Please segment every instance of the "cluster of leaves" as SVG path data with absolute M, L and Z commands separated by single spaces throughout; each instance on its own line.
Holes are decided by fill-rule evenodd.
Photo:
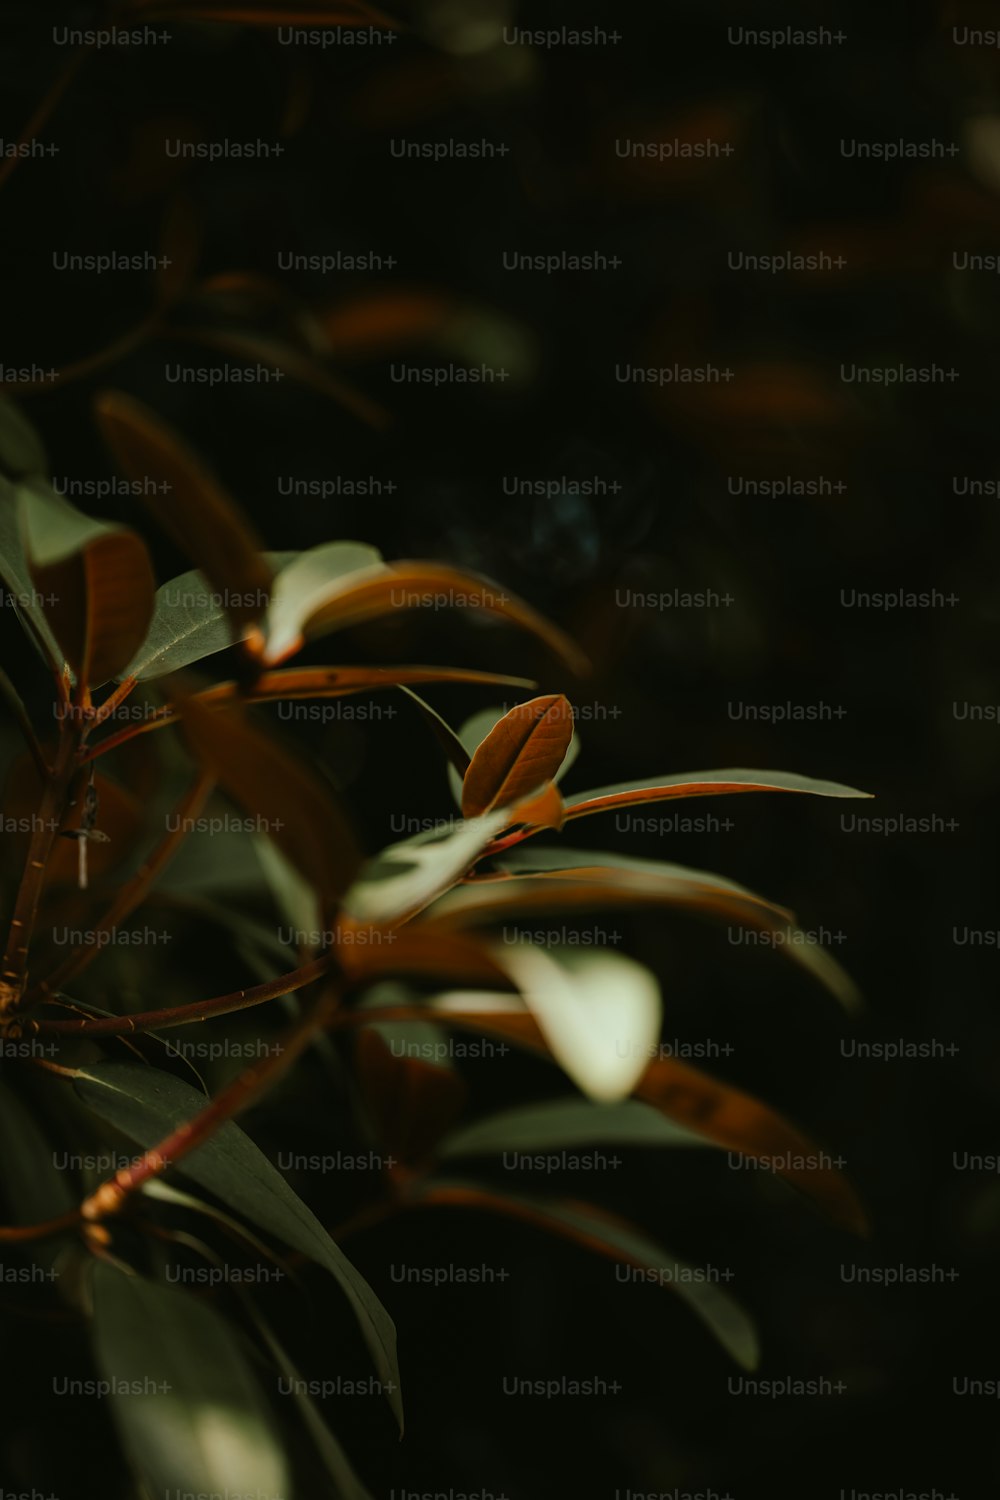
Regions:
M 167 1282 L 178 1256 L 216 1267 L 248 1253 L 282 1266 L 312 1262 L 331 1275 L 354 1313 L 380 1385 L 400 1426 L 403 1414 L 393 1320 L 338 1244 L 352 1228 L 410 1208 L 463 1205 L 516 1218 L 638 1267 L 680 1265 L 667 1249 L 601 1206 L 499 1192 L 461 1174 L 468 1159 L 505 1151 L 545 1151 L 589 1143 L 722 1148 L 772 1163 L 838 1225 L 861 1230 L 864 1216 L 850 1186 L 793 1126 L 758 1101 L 659 1051 L 661 1000 L 653 975 L 627 956 L 497 940 L 498 927 L 592 909 L 668 905 L 765 933 L 849 1006 L 854 986 L 826 952 L 798 936 L 791 913 L 722 877 L 668 863 L 569 850 L 541 839 L 586 816 L 673 798 L 770 791 L 859 797 L 853 789 L 786 773 L 738 770 L 675 774 L 564 797 L 559 782 L 579 751 L 571 702 L 556 692 L 474 716 L 456 731 L 413 689 L 442 682 L 531 690 L 524 680 L 447 666 L 283 666 L 305 644 L 340 628 L 433 600 L 492 612 L 534 633 L 574 673 L 586 668 L 575 645 L 531 607 L 487 579 L 433 562 L 385 560 L 366 544 L 337 540 L 298 555 L 265 552 L 230 496 L 175 432 L 129 396 L 109 390 L 95 400 L 96 421 L 119 467 L 195 569 L 157 590 L 148 549 L 136 530 L 83 515 L 50 487 L 38 438 L 12 406 L 0 409 L 0 571 L 12 604 L 50 674 L 55 730 L 45 734 L 8 677 L 1 687 L 28 747 L 7 776 L 5 815 L 25 818 L 0 981 L 0 1112 L 4 1125 L 5 1239 L 59 1269 L 59 1292 L 92 1327 L 94 1364 L 109 1381 L 124 1450 L 149 1489 L 289 1493 L 287 1446 L 258 1370 L 298 1375 L 257 1301 L 242 1289 L 198 1294 Z M 406 695 L 441 747 L 460 815 L 365 859 L 341 798 L 293 744 L 274 736 L 256 705 L 387 691 Z M 320 1060 L 354 1115 L 354 1131 L 395 1162 L 346 1226 L 326 1227 L 234 1118 L 310 1058 Z M 109 940 L 152 912 L 224 931 L 259 982 L 204 999 L 157 995 L 158 963 L 148 951 L 136 977 L 136 955 Z M 451 1031 L 497 1037 L 561 1066 L 576 1092 L 465 1122 L 465 1086 L 446 1061 Z M 212 1090 L 170 1033 L 184 1026 L 214 1037 L 217 1019 L 264 1005 L 258 1039 L 277 1038 Z M 669 1281 L 736 1360 L 751 1368 L 757 1359 L 756 1333 L 744 1311 L 710 1280 L 676 1275 Z M 300 1412 L 336 1495 L 367 1494 L 326 1418 L 305 1393 Z M 53 1142 L 129 1151 L 118 1171 L 55 1169 Z M 198 815 L 224 805 L 255 819 L 261 831 L 213 836 Z M 189 669 L 220 664 L 231 676 L 206 682 Z M 295 944 L 275 936 L 275 913 L 288 921 Z M 76 933 L 67 950 L 52 939 L 58 925 Z

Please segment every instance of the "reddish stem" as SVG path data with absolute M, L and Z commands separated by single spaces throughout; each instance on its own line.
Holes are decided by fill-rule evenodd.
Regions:
M 119 1171 L 86 1199 L 79 1209 L 84 1221 L 98 1220 L 119 1212 L 127 1198 L 205 1142 L 225 1123 L 251 1104 L 276 1077 L 283 1073 L 310 1043 L 314 1034 L 329 1022 L 341 1002 L 340 990 L 333 985 L 310 1011 L 298 1019 L 279 1048 L 245 1070 L 193 1119 L 183 1123 L 135 1162 Z
M 332 955 L 324 955 L 292 971 L 262 984 L 201 1002 L 138 1013 L 130 1016 L 86 1017 L 79 1020 L 30 1019 L 16 1024 L 9 1034 L 15 1038 L 23 1028 L 29 1035 L 77 1035 L 98 1036 L 121 1035 L 188 1024 L 255 1006 L 300 989 L 329 971 L 333 961 Z
M 64 723 L 55 761 L 42 796 L 10 927 L 0 973 L 0 1019 L 21 1007 L 26 986 L 29 949 L 48 863 L 62 817 L 69 788 L 78 766 L 78 752 L 82 731 L 80 727 Z

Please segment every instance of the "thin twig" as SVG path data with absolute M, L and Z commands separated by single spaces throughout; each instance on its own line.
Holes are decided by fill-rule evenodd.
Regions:
M 128 676 L 121 681 L 118 686 L 97 709 L 93 721 L 95 727 L 100 724 L 115 711 L 130 694 L 139 680 L 133 676 Z
M 0 188 L 9 179 L 22 157 L 21 148 L 32 143 L 51 116 L 66 90 L 92 49 L 91 45 L 82 48 L 71 57 L 63 71 L 51 86 L 24 127 L 17 141 L 17 150 L 0 164 Z
M 410 666 L 388 666 L 379 668 L 329 667 L 294 667 L 263 672 L 249 691 L 237 681 L 224 681 L 191 695 L 195 702 L 213 707 L 222 706 L 238 699 L 246 703 L 261 703 L 284 699 L 343 697 L 398 688 L 403 685 L 394 674 L 405 674 L 422 683 L 424 676 L 440 672 L 440 677 L 430 676 L 433 681 L 450 681 L 445 675 L 448 669 L 422 668 Z M 86 763 L 141 735 L 175 722 L 179 716 L 175 706 L 169 703 L 161 706 L 141 721 L 127 725 L 88 748 L 83 758 Z M 494 674 L 458 675 L 455 680 L 490 683 L 495 680 Z M 364 672 L 364 680 L 345 680 L 351 672 Z
M 15 382 L 0 382 L 0 389 L 13 391 L 20 395 L 29 394 L 42 394 L 94 373 L 108 365 L 116 362 L 158 330 L 162 314 L 161 306 L 157 306 L 138 323 L 117 338 L 110 344 L 80 359 L 57 370 L 51 378 L 47 376 L 41 379 Z
M 328 972 L 333 962 L 333 955 L 326 954 L 290 972 L 262 984 L 201 1002 L 138 1013 L 130 1016 L 89 1017 L 79 1020 L 51 1020 L 33 1018 L 15 1022 L 9 1034 L 12 1038 L 24 1033 L 31 1035 L 69 1035 L 110 1036 L 171 1028 L 253 1007 L 298 990 Z
M 0 1241 L 28 1241 L 47 1237 L 73 1228 L 82 1221 L 82 1208 L 77 1208 L 66 1213 L 57 1218 L 33 1225 L 21 1226 L 0 1226 Z
M 51 769 L 47 763 L 20 695 L 7 673 L 0 667 L 0 693 L 6 700 L 12 711 L 41 776 L 44 782 L 51 775 Z
M 140 1158 L 100 1186 L 79 1207 L 84 1221 L 93 1222 L 119 1212 L 129 1196 L 160 1175 L 211 1137 L 221 1126 L 248 1107 L 310 1044 L 315 1033 L 329 1023 L 341 1003 L 341 991 L 337 985 L 331 985 L 314 1006 L 297 1020 L 280 1047 L 242 1072 L 198 1115 L 178 1127 Z

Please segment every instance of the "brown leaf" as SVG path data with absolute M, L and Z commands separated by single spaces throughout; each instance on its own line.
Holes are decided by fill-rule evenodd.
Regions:
M 214 774 L 221 788 L 249 814 L 260 819 L 261 827 L 314 888 L 326 910 L 345 891 L 361 861 L 352 829 L 330 792 L 305 764 L 235 711 L 218 712 L 189 697 L 179 699 L 184 734 L 197 758 Z
M 463 782 L 462 811 L 465 817 L 476 816 L 524 797 L 553 778 L 565 755 L 572 737 L 574 724 L 571 705 L 562 694 L 540 696 L 509 711 L 494 727 L 476 750 Z
M 467 1095 L 465 1083 L 454 1070 L 417 1057 L 396 1057 L 376 1030 L 366 1028 L 358 1035 L 356 1046 L 356 1068 L 362 1094 L 373 1116 L 380 1142 L 409 1165 L 417 1166 L 426 1159 L 440 1140 L 448 1133 L 463 1111 Z
M 761 1161 L 814 1201 L 834 1223 L 859 1234 L 868 1232 L 865 1212 L 852 1186 L 826 1153 L 788 1121 L 752 1096 L 719 1081 L 672 1057 L 653 1058 L 634 1092 L 636 1096 L 659 1109 L 670 1118 L 707 1136 L 721 1147 Z
M 109 530 L 91 539 L 81 549 L 56 562 L 31 567 L 32 579 L 45 601 L 45 616 L 77 679 L 95 687 L 118 675 L 144 641 L 153 612 L 156 585 L 148 552 L 141 538 L 130 530 Z
M 336 930 L 336 945 L 341 968 L 354 981 L 396 976 L 421 977 L 467 986 L 510 989 L 509 978 L 490 955 L 486 946 L 472 936 L 437 933 L 411 923 L 397 928 L 374 928 L 341 916 Z
M 265 613 L 273 573 L 261 553 L 259 541 L 231 498 L 179 436 L 154 413 L 124 393 L 106 390 L 95 399 L 95 411 L 100 430 L 124 474 L 139 485 L 142 500 L 165 531 L 205 575 L 221 596 L 239 637 Z M 150 480 L 155 482 L 155 491 L 149 494 Z

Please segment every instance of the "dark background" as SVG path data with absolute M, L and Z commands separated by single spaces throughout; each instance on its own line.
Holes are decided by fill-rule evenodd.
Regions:
M 149 250 L 165 241 L 191 270 L 158 328 L 97 371 L 16 396 L 44 436 L 55 475 L 105 479 L 112 472 L 89 417 L 91 394 L 108 385 L 131 392 L 173 421 L 212 462 L 274 548 L 356 537 L 395 557 L 435 557 L 486 571 L 561 622 L 593 657 L 593 677 L 575 684 L 522 635 L 468 618 L 410 615 L 312 648 L 310 660 L 436 661 L 523 672 L 580 704 L 583 752 L 567 790 L 702 766 L 782 767 L 868 789 L 877 804 L 762 797 L 675 806 L 734 823 L 703 834 L 626 832 L 602 818 L 566 838 L 720 871 L 795 909 L 804 928 L 844 934 L 833 950 L 865 990 L 867 1013 L 853 1023 L 781 957 L 728 946 L 724 930 L 662 913 L 603 918 L 663 980 L 668 1036 L 732 1046 L 707 1067 L 768 1101 L 845 1159 L 874 1225 L 867 1245 L 827 1226 L 774 1180 L 728 1170 L 723 1154 L 631 1152 L 618 1173 L 543 1185 L 626 1213 L 680 1256 L 736 1271 L 729 1288 L 759 1321 L 765 1376 L 844 1380 L 840 1397 L 773 1401 L 727 1395 L 732 1366 L 676 1298 L 616 1283 L 610 1263 L 503 1222 L 443 1209 L 354 1239 L 352 1253 L 399 1323 L 410 1432 L 400 1447 L 380 1414 L 331 1415 L 377 1494 L 442 1489 L 535 1497 L 681 1489 L 788 1497 L 905 1489 L 974 1498 L 995 1493 L 1000 1461 L 989 1402 L 952 1395 L 952 1376 L 995 1378 L 1000 1182 L 953 1168 L 953 1152 L 998 1152 L 996 948 L 956 944 L 953 929 L 996 930 L 997 722 L 959 720 L 952 705 L 998 702 L 997 496 L 956 495 L 955 477 L 994 480 L 999 291 L 990 275 L 955 271 L 951 252 L 1000 252 L 998 50 L 953 45 L 952 25 L 998 25 L 998 7 L 797 5 L 791 22 L 844 30 L 844 45 L 774 51 L 728 44 L 726 27 L 789 25 L 786 9 L 711 3 L 626 8 L 594 2 L 584 14 L 526 4 L 508 24 L 617 26 L 617 46 L 461 50 L 475 5 L 417 12 L 392 46 L 281 47 L 272 29 L 168 23 L 169 46 L 103 51 L 84 66 L 44 131 L 60 153 L 20 163 L 4 186 L 2 364 L 66 370 L 139 325 L 156 296 L 150 276 L 56 273 L 51 253 Z M 436 749 L 404 712 L 390 723 L 341 726 L 302 737 L 349 795 L 370 850 L 391 839 L 390 816 L 445 817 L 451 809 Z M 219 366 L 228 356 L 176 337 L 189 329 L 242 330 L 298 350 L 385 410 L 380 426 L 299 381 L 208 387 L 166 381 L 164 365 Z M 0 65 L 0 132 L 11 142 L 68 58 L 50 28 L 93 23 L 91 7 L 9 5 Z M 44 1485 L 89 1494 L 110 1450 L 102 1414 L 41 1411 L 7 1360 L 4 1401 L 25 1451 L 59 1419 Z M 551 1074 L 510 1057 L 468 1068 L 477 1109 L 552 1095 Z M 510 1375 L 617 1378 L 623 1392 L 602 1402 L 511 1400 L 500 1389 Z M 512 1275 L 495 1289 L 392 1286 L 389 1264 L 502 1264 Z M 505 365 L 505 385 L 420 387 L 392 381 L 391 363 Z M 183 162 L 166 158 L 164 139 L 281 141 L 276 161 Z M 661 163 L 617 159 L 615 139 L 732 141 L 728 159 Z M 615 364 L 730 366 L 730 384 L 650 387 L 617 383 Z M 503 251 L 618 254 L 619 270 L 548 275 L 503 270 Z M 390 140 L 506 141 L 510 154 L 490 161 L 396 161 Z M 955 382 L 890 389 L 841 382 L 840 364 L 955 367 Z M 956 156 L 890 164 L 841 157 L 840 139 L 957 142 Z M 775 275 L 728 270 L 728 253 L 841 253 L 843 270 Z M 881 1289 L 840 1280 L 851 1264 L 957 1268 L 953 1283 Z M 849 1039 L 955 1042 L 956 1056 L 865 1062 L 840 1055 Z M 391 271 L 280 272 L 279 253 L 392 254 Z M 278 494 L 278 478 L 393 481 L 394 493 L 325 499 Z M 616 594 L 676 589 L 732 595 L 728 607 L 663 610 L 617 607 Z M 841 813 L 954 819 L 957 828 L 888 836 L 844 831 Z M 841 591 L 905 589 L 958 596 L 937 608 L 846 609 Z M 731 493 L 730 480 L 825 477 L 842 492 L 771 497 Z M 825 704 L 845 713 L 822 721 L 753 722 L 735 705 Z M 492 701 L 480 689 L 427 691 L 453 722 Z M 503 476 L 571 481 L 550 497 L 504 495 Z M 43 1331 L 30 1356 L 42 1369 L 64 1333 Z M 96 513 L 134 520 L 131 501 L 111 498 Z M 156 555 L 165 579 L 186 565 L 163 544 Z M 314 1357 L 338 1363 L 316 1317 Z M 618 491 L 581 495 L 572 483 L 597 477 Z

